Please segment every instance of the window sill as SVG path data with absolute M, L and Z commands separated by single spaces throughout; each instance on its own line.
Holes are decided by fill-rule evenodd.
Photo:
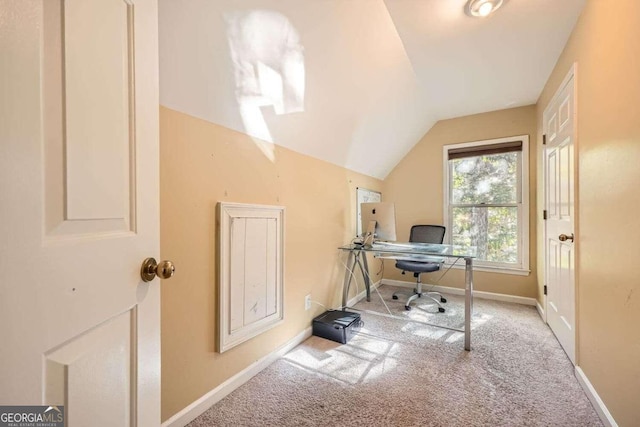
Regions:
M 527 269 L 513 268 L 499 267 L 495 267 L 483 265 L 478 265 L 474 263 L 473 267 L 473 271 L 476 272 L 480 271 L 485 272 L 497 273 L 514 275 L 523 276 L 527 276 L 531 274 L 531 270 Z M 456 269 L 464 270 L 466 266 L 457 263 L 450 267 Z

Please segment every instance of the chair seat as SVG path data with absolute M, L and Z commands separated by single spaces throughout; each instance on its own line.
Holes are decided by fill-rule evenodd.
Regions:
M 405 260 L 398 260 L 395 265 L 398 269 L 411 272 L 418 273 L 432 272 L 437 271 L 441 268 L 439 263 L 421 262 Z

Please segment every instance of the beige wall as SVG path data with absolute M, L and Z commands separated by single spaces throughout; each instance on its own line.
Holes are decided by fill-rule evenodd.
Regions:
M 355 190 L 357 186 L 380 190 L 382 182 L 268 143 L 263 147 L 267 152 L 272 148 L 274 160 L 270 160 L 253 140 L 246 135 L 161 107 L 161 256 L 176 263 L 176 276 L 162 286 L 162 419 L 165 420 L 252 363 L 275 350 L 309 326 L 313 317 L 325 310 L 317 304 L 309 311 L 304 311 L 304 296 L 310 293 L 313 299 L 329 307 L 339 306 L 343 271 L 338 246 L 352 238 L 355 228 Z M 217 201 L 280 205 L 285 206 L 285 323 L 222 354 L 215 353 L 217 290 L 215 211 Z
M 589 0 L 538 102 L 538 128 L 542 129 L 542 113 L 573 63 L 577 62 L 577 116 L 578 130 L 576 146 L 579 190 L 577 210 L 579 227 L 576 244 L 578 258 L 577 273 L 577 322 L 578 326 L 577 361 L 615 419 L 620 426 L 638 425 L 640 414 L 640 282 L 637 270 L 640 236 L 639 212 L 640 208 L 640 117 L 640 3 L 636 0 Z
M 411 225 L 419 223 L 443 224 L 443 145 L 520 135 L 530 135 L 530 268 L 532 273 L 526 276 L 475 271 L 474 276 L 474 286 L 476 290 L 528 297 L 536 297 L 536 250 L 535 198 L 536 160 L 535 149 L 536 131 L 536 106 L 521 107 L 440 121 L 432 128 L 394 169 L 384 181 L 383 188 L 384 200 L 394 202 L 396 206 L 398 240 L 408 240 Z M 456 287 L 464 287 L 464 270 L 452 270 L 442 278 L 441 285 Z M 394 268 L 386 268 L 385 278 L 397 280 L 412 281 L 413 277 L 403 276 Z

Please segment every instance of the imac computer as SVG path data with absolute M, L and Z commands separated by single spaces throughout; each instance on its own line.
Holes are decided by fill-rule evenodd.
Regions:
M 361 203 L 361 217 L 363 234 L 362 235 L 363 245 L 369 245 L 376 241 L 396 241 L 395 207 L 393 203 L 378 202 L 376 203 Z

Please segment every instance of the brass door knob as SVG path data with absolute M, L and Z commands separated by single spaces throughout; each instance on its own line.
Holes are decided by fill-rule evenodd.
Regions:
M 569 240 L 572 242 L 574 242 L 574 235 L 572 232 L 570 236 L 568 236 L 565 234 L 560 234 L 558 238 L 559 238 L 559 240 L 564 242 L 565 241 Z
M 157 276 L 162 279 L 166 279 L 170 278 L 174 275 L 175 271 L 175 267 L 171 261 L 164 260 L 159 263 L 158 264 L 154 258 L 146 258 L 142 264 L 140 273 L 141 277 L 144 282 L 148 282 L 152 280 Z

